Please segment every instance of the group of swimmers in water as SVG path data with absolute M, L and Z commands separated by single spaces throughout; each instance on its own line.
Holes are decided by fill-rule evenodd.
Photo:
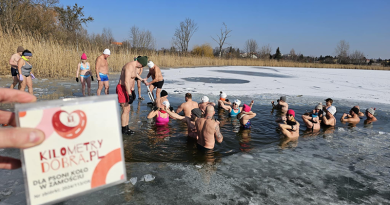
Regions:
M 189 137 L 196 139 L 198 148 L 204 150 L 209 150 L 213 149 L 216 141 L 220 143 L 224 140 L 220 130 L 220 122 L 214 118 L 216 104 L 209 101 L 207 96 L 202 97 L 200 103 L 193 101 L 191 93 L 185 93 L 185 101 L 174 111 L 168 100 L 168 93 L 162 89 L 164 81 L 160 68 L 151 61 L 148 61 L 148 56 L 138 56 L 131 62 L 125 64 L 121 71 L 120 78 L 116 90 L 122 110 L 121 116 L 122 134 L 130 135 L 136 133 L 128 127 L 129 120 L 130 106 L 136 98 L 135 87 L 135 82 L 137 82 L 139 101 L 144 99 L 141 95 L 141 83 L 144 83 L 148 88 L 148 95 L 151 100 L 152 110 L 146 117 L 150 119 L 155 118 L 156 126 L 166 126 L 169 122 L 169 118 L 180 120 L 187 124 Z M 13 89 L 19 82 L 19 90 L 25 90 L 26 85 L 31 94 L 33 93 L 32 88 L 32 79 L 35 78 L 31 71 L 32 66 L 29 61 L 32 56 L 31 52 L 19 46 L 16 53 L 10 58 L 11 73 L 14 79 L 10 89 Z M 333 100 L 328 98 L 325 105 L 319 103 L 313 110 L 302 115 L 302 119 L 308 129 L 314 132 L 319 131 L 322 126 L 334 127 L 337 121 L 335 117 L 336 107 L 332 105 Z M 227 94 L 221 91 L 218 102 L 218 108 L 228 111 L 230 117 L 235 117 L 239 120 L 241 129 L 251 129 L 251 120 L 257 114 L 251 111 L 254 101 L 252 100 L 249 105 L 245 104 L 241 105 L 242 103 L 238 98 L 232 102 L 227 99 Z M 284 136 L 291 139 L 298 139 L 300 125 L 296 118 L 295 111 L 290 109 L 285 96 L 281 96 L 276 105 L 274 101 L 271 102 L 273 109 L 280 110 L 282 118 L 275 120 L 279 123 L 279 127 Z M 107 59 L 110 55 L 110 49 L 105 49 L 101 55 L 97 57 L 95 65 L 98 84 L 97 96 L 105 87 L 105 94 L 109 94 L 109 83 L 108 64 Z M 85 87 L 87 84 L 87 94 L 91 96 L 91 81 L 94 80 L 90 69 L 90 65 L 87 61 L 87 55 L 83 53 L 77 68 L 76 82 L 81 82 L 83 96 L 85 96 Z M 359 123 L 360 119 L 364 114 L 360 110 L 359 106 L 354 106 L 349 113 L 344 113 L 339 121 L 354 124 Z M 377 121 L 375 115 L 375 108 L 368 108 L 365 112 L 367 118 L 365 121 L 366 124 Z M 149 69 L 147 77 L 143 79 L 140 76 L 147 65 Z M 147 83 L 148 77 L 152 77 L 152 81 Z M 153 92 L 156 87 L 156 91 L 155 96 Z M 184 115 L 178 115 L 183 111 Z

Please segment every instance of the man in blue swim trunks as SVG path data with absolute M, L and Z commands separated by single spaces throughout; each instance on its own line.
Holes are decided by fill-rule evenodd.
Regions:
M 101 93 L 102 88 L 103 90 L 103 85 L 105 88 L 105 94 L 108 95 L 109 93 L 109 86 L 108 71 L 109 71 L 107 59 L 110 55 L 110 51 L 109 49 L 105 49 L 102 55 L 99 56 L 96 60 L 95 68 L 98 82 L 98 88 L 97 93 L 98 97 Z

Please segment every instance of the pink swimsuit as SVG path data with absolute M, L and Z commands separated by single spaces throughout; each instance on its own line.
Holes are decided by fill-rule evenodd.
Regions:
M 168 124 L 169 122 L 169 116 L 168 114 L 166 118 L 164 118 L 160 117 L 160 112 L 158 112 L 158 115 L 156 119 L 156 125 L 159 126 L 163 126 Z

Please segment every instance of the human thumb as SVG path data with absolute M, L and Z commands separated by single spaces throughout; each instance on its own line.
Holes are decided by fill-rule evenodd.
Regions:
M 5 129 L 0 129 L 0 148 L 27 148 L 35 146 L 40 144 L 44 141 L 45 137 L 45 133 L 38 129 L 28 128 L 3 128 Z

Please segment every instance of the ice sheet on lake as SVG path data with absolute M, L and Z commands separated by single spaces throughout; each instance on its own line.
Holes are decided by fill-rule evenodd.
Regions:
M 188 92 L 189 88 L 194 88 L 197 92 L 205 94 L 218 95 L 220 91 L 224 91 L 230 95 L 244 95 L 253 96 L 266 93 L 271 94 L 281 94 L 297 96 L 299 95 L 308 96 L 327 97 L 357 101 L 364 101 L 390 104 L 390 83 L 387 82 L 390 77 L 390 71 L 368 70 L 332 69 L 310 68 L 270 67 L 230 66 L 227 67 L 206 67 L 163 70 L 163 75 L 166 82 L 164 89 L 171 93 L 184 93 Z M 191 81 L 185 80 L 185 78 L 199 78 L 206 79 L 220 78 L 222 79 L 227 78 L 241 80 L 247 80 L 250 82 L 241 84 L 227 83 L 214 83 Z M 171 84 L 170 82 L 176 82 Z

